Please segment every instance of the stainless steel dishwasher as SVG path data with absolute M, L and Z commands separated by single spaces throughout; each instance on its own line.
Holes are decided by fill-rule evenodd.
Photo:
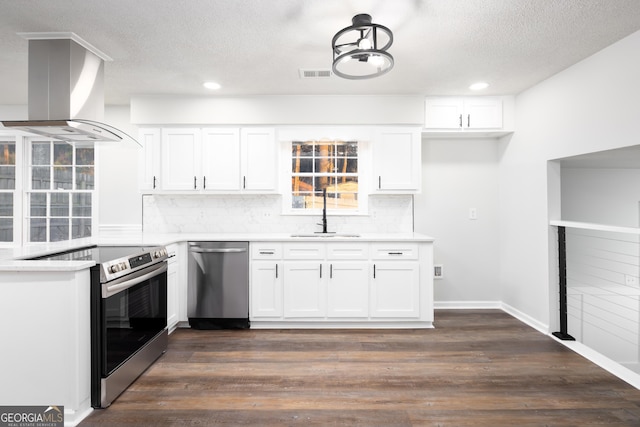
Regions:
M 232 329 L 249 328 L 249 258 L 247 242 L 189 242 L 187 314 L 190 326 L 195 329 Z

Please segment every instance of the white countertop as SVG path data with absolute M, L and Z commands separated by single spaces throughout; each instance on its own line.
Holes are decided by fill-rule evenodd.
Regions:
M 251 242 L 266 241 L 281 241 L 291 242 L 302 241 L 325 242 L 376 242 L 393 241 L 434 242 L 432 237 L 419 233 L 370 233 L 360 234 L 356 237 L 349 237 L 338 234 L 331 237 L 323 236 L 317 237 L 313 232 L 305 237 L 295 237 L 290 233 L 147 233 L 123 233 L 103 234 L 98 237 L 46 244 L 35 244 L 21 247 L 0 249 L 0 271 L 67 271 L 88 268 L 96 263 L 92 261 L 64 261 L 28 260 L 31 258 L 61 252 L 92 245 L 121 246 L 157 246 L 188 241 L 247 241 Z M 293 235 L 301 236 L 302 232 Z

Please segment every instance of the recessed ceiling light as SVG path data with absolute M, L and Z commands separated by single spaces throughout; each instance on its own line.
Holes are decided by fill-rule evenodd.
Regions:
M 204 87 L 211 90 L 217 90 L 221 88 L 221 85 L 215 82 L 209 81 L 203 84 Z
M 469 87 L 470 90 L 474 90 L 474 91 L 486 89 L 489 85 L 488 83 L 484 82 L 476 82 L 478 83 L 471 84 Z

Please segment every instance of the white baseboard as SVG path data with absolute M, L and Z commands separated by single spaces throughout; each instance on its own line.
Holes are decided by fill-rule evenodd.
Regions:
M 498 301 L 434 301 L 434 309 L 502 309 L 502 303 Z
M 524 323 L 532 327 L 542 333 L 546 335 L 550 335 L 549 329 L 549 325 L 541 322 L 524 313 L 505 303 L 501 303 L 501 309 Z

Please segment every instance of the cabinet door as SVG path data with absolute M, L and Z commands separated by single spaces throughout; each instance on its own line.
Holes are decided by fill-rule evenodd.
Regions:
M 326 269 L 321 262 L 297 262 L 293 261 L 289 262 L 285 261 L 283 264 L 284 270 L 283 274 L 284 302 L 284 318 L 311 318 L 324 317 L 326 313 L 325 300 L 326 302 L 325 288 L 323 274 L 326 274 Z
M 329 276 L 327 288 L 327 317 L 367 317 L 369 312 L 369 262 L 332 262 L 329 266 Z
M 371 305 L 370 316 L 376 318 L 411 318 L 420 316 L 420 303 L 419 262 L 396 262 L 390 261 L 388 262 L 378 262 L 374 264 L 373 277 L 371 284 Z
M 425 128 L 429 129 L 460 130 L 463 126 L 463 122 L 462 118 L 463 112 L 463 102 L 462 98 L 446 97 L 437 97 L 435 98 L 426 98 L 425 105 Z
M 376 192 L 383 192 L 388 191 L 397 193 L 402 192 L 419 192 L 421 187 L 421 134 L 419 128 L 391 128 L 378 132 L 373 148 L 374 166 L 374 183 Z
M 193 190 L 201 188 L 202 180 L 197 178 L 200 174 L 200 161 L 201 157 L 200 148 L 200 129 L 163 129 L 162 132 L 162 190 Z
M 239 129 L 235 128 L 205 128 L 202 133 L 202 167 L 203 183 L 202 185 L 204 190 L 221 191 L 226 190 L 239 191 L 241 187 L 240 174 L 241 153 L 240 134 Z
M 161 132 L 159 128 L 139 129 L 138 142 L 143 146 L 139 153 L 139 190 L 155 190 L 159 188 L 159 174 L 161 143 Z
M 464 103 L 464 114 L 463 119 L 465 128 L 472 129 L 498 129 L 502 128 L 502 99 L 494 97 L 475 97 L 473 98 L 465 98 Z
M 242 189 L 246 191 L 271 192 L 275 192 L 277 188 L 277 154 L 274 128 L 247 128 L 241 130 L 242 150 Z
M 252 318 L 281 318 L 283 313 L 282 310 L 282 300 L 283 296 L 282 289 L 282 267 L 279 263 L 271 261 L 252 261 L 251 274 L 251 314 Z

